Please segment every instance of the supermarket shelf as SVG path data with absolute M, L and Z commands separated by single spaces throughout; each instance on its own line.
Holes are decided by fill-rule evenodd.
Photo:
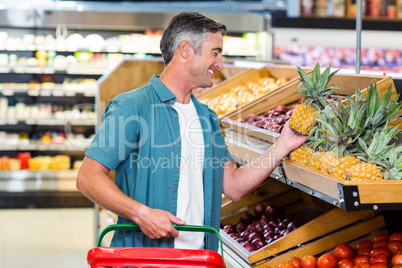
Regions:
M 43 170 L 39 171 L 25 170 L 18 170 L 14 171 L 0 171 L 0 208 L 25 208 L 29 207 L 42 208 L 85 207 L 93 207 L 93 203 L 83 195 L 76 189 L 76 182 L 77 170 Z
M 91 208 L 95 205 L 93 203 L 83 195 L 77 191 L 66 192 L 56 191 L 52 191 L 30 192 L 26 192 L 20 193 L 0 192 L 0 208 L 4 209 L 5 208 L 57 208 Z
M 356 18 L 333 18 L 329 17 L 325 18 L 315 17 L 299 17 L 295 18 L 285 17 L 276 17 L 272 22 L 273 27 L 278 28 L 297 28 L 320 29 L 345 29 L 356 30 Z M 362 23 L 362 30 L 376 30 L 399 31 L 402 27 L 402 20 L 390 19 L 385 19 L 363 18 Z
M 80 152 L 84 152 L 89 144 L 89 141 L 85 147 L 78 147 L 71 144 L 21 144 L 17 145 L 9 144 L 0 144 L 0 151 L 44 151 L 67 152 L 65 151 L 71 152 L 75 151 Z
M 0 171 L 0 182 L 4 181 L 15 180 L 19 181 L 32 180 L 48 180 L 46 181 L 63 180 L 73 182 L 75 183 L 75 181 L 78 171 L 76 170 L 40 170 L 36 171 L 32 170 L 24 170 L 6 171 L 2 170 L 4 171 Z M 70 190 L 74 188 L 75 190 L 75 186 L 70 188 Z
M 69 124 L 69 125 L 82 126 L 95 126 L 97 120 L 93 119 L 83 120 L 84 119 L 76 120 L 71 120 L 67 118 L 63 119 L 48 118 L 46 119 L 27 119 L 23 120 L 15 119 L 0 118 L 0 125 L 32 125 L 53 126 L 61 126 Z
M 69 89 L 60 85 L 55 85 L 54 89 L 40 89 L 36 90 L 30 89 L 22 89 L 23 86 L 18 84 L 14 86 L 16 88 L 9 88 L 5 87 L 2 89 L 0 89 L 0 95 L 7 96 L 21 95 L 25 95 L 35 97 L 82 97 L 95 97 L 96 93 L 96 89 L 89 89 L 82 85 L 82 89 Z
M 110 68 L 88 67 L 71 67 L 64 69 L 58 69 L 50 67 L 38 67 L 34 66 L 30 67 L 18 67 L 0 66 L 0 73 L 9 74 L 9 73 L 24 74 L 28 73 L 31 74 L 60 74 L 83 75 L 101 75 L 108 71 Z
M 0 208 L 15 208 L 36 207 L 40 208 L 63 207 L 93 207 L 93 203 L 80 193 L 76 188 L 76 182 L 77 170 L 43 170 L 39 171 L 27 170 L 18 170 L 14 171 L 0 171 Z

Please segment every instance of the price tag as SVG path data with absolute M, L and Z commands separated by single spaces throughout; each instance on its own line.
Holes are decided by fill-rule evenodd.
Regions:
M 39 96 L 39 90 L 28 90 L 28 95 L 31 96 Z
M 36 120 L 34 119 L 26 119 L 25 122 L 25 124 L 30 125 L 35 125 L 36 124 Z
M 42 72 L 45 74 L 51 74 L 55 73 L 55 69 L 50 67 L 46 67 L 42 69 Z
M 13 96 L 15 92 L 13 91 L 15 90 L 9 89 L 3 89 L 2 92 L 3 95 L 6 96 Z
M 10 125 L 17 125 L 18 124 L 18 120 L 16 119 L 7 119 L 7 124 Z
M 52 95 L 52 91 L 48 90 L 43 90 L 43 88 L 40 92 L 40 96 L 46 97 L 50 97 Z
M 76 92 L 73 90 L 65 90 L 65 96 L 72 97 L 76 96 Z
M 34 73 L 38 74 L 42 73 L 42 69 L 38 67 L 26 67 L 26 73 Z
M 37 148 L 39 151 L 43 151 L 48 150 L 48 146 L 43 144 L 41 144 L 37 146 Z
M 25 71 L 24 67 L 23 67 L 18 66 L 14 68 L 14 72 L 17 73 L 24 73 Z
M 6 66 L 1 66 L 0 69 L 0 73 L 9 73 L 10 72 L 10 68 Z
M 53 96 L 58 97 L 63 97 L 64 95 L 64 91 L 60 89 L 57 89 L 53 90 Z

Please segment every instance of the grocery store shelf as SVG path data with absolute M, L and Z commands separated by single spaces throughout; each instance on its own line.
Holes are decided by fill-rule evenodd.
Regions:
M 356 30 L 356 18 L 334 18 L 328 17 L 324 18 L 316 17 L 299 17 L 295 18 L 283 17 L 276 17 L 272 22 L 273 28 L 297 28 L 320 29 L 345 29 Z M 376 30 L 399 31 L 402 27 L 402 20 L 390 19 L 381 19 L 363 18 L 362 23 L 362 30 Z
M 65 25 L 70 28 L 99 30 L 113 30 L 142 31 L 150 29 L 163 29 L 170 19 L 176 14 L 181 11 L 197 11 L 225 24 L 231 32 L 250 32 L 265 31 L 270 24 L 267 21 L 266 14 L 260 11 L 278 9 L 285 10 L 284 2 L 278 1 L 259 3 L 215 1 L 208 2 L 208 6 L 200 2 L 186 2 L 185 6 L 181 2 L 135 3 L 130 3 L 126 2 L 122 3 L 73 3 L 69 4 L 57 1 L 50 1 L 44 5 L 41 3 L 32 3 L 29 9 L 12 9 L 5 6 L 0 12 L 0 26 L 26 27 L 43 28 L 56 28 L 60 25 Z
M 95 126 L 97 120 L 93 119 L 86 119 L 88 120 L 80 119 L 76 119 L 70 120 L 69 118 L 61 119 L 50 118 L 36 119 L 24 119 L 18 120 L 20 119 L 4 118 L 0 118 L 0 125 L 32 125 L 53 126 L 61 126 L 69 124 L 69 125 L 82 126 Z
M 61 74 L 84 75 L 101 75 L 108 71 L 109 68 L 93 67 L 71 67 L 64 69 L 58 69 L 51 67 L 39 67 L 35 66 L 29 67 L 23 67 L 17 66 L 19 67 L 0 66 L 0 73 L 4 73 L 6 74 L 10 73 L 21 74 Z
M 13 88 L 8 88 L 4 86 L 0 91 L 0 95 L 7 96 L 21 95 L 25 95 L 35 97 L 75 97 L 95 97 L 96 93 L 96 89 L 85 88 L 85 85 L 82 85 L 82 89 L 70 89 L 59 84 L 55 85 L 53 89 L 36 89 L 38 90 L 30 89 L 26 89 L 21 85 L 16 84 Z M 81 87 L 80 85 L 75 87 Z
M 36 171 L 30 170 L 18 170 L 14 171 L 0 171 L 0 208 L 13 208 L 36 207 L 44 208 L 57 207 L 93 207 L 93 203 L 80 193 L 76 188 L 76 182 L 77 170 L 40 170 Z
M 23 144 L 19 145 L 7 144 L 0 144 L 0 151 L 45 151 L 66 152 L 73 152 L 71 151 L 83 152 L 86 150 L 89 145 L 89 141 L 85 146 L 86 147 L 78 147 L 71 144 Z
M 77 191 L 41 191 L 31 192 L 28 191 L 24 192 L 13 193 L 7 192 L 0 192 L 0 208 L 4 209 L 5 208 L 9 209 L 10 208 L 90 208 L 94 206 L 92 202 L 83 195 Z
M 19 181 L 32 180 L 59 180 L 57 179 L 68 181 L 73 181 L 74 183 L 78 172 L 77 170 L 36 170 L 38 171 L 30 170 L 24 170 L 6 171 L 2 170 L 4 171 L 0 171 L 0 181 L 4 181 L 15 180 Z

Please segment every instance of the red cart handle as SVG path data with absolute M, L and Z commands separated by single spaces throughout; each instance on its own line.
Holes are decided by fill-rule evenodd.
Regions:
M 173 224 L 174 227 L 179 231 L 205 232 L 213 233 L 217 235 L 219 239 L 222 259 L 223 259 L 223 250 L 222 241 L 221 237 L 219 233 L 215 228 L 208 226 L 186 225 L 181 225 Z M 116 230 L 127 231 L 141 231 L 140 227 L 136 224 L 113 224 L 104 228 L 100 234 L 98 240 L 97 247 L 100 247 L 103 238 L 108 232 Z

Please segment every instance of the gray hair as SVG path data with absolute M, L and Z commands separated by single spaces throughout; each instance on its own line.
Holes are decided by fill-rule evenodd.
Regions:
M 202 14 L 195 12 L 181 12 L 173 17 L 168 24 L 163 32 L 160 44 L 160 48 L 164 61 L 165 67 L 169 64 L 173 57 L 173 56 L 181 41 L 187 40 L 194 49 L 195 53 L 199 53 L 202 45 L 206 40 L 210 32 L 211 33 L 215 33 L 219 31 L 223 37 L 226 33 L 226 26 L 202 15 Z

